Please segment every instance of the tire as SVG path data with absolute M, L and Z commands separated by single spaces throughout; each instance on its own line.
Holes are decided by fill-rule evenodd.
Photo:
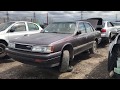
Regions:
M 59 71 L 63 73 L 64 72 L 66 72 L 69 68 L 70 56 L 70 54 L 68 50 L 64 50 L 62 54 L 60 65 Z
M 93 54 L 97 53 L 97 43 L 98 42 L 94 41 L 91 49 L 89 49 L 90 53 Z
M 6 45 L 2 43 L 0 43 L 0 58 L 2 58 L 6 56 L 6 52 L 5 51 Z

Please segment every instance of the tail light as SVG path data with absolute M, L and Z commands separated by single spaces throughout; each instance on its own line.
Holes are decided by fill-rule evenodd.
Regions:
M 106 29 L 102 29 L 101 32 L 106 32 Z

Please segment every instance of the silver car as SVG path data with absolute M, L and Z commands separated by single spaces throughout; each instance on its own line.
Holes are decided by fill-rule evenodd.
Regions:
M 111 38 L 113 35 L 112 34 L 113 32 L 117 32 L 119 30 L 115 27 L 114 26 L 111 22 L 107 21 L 103 21 L 103 28 L 101 30 L 101 35 L 102 39 L 104 39 L 108 41 L 109 42 L 111 42 Z
M 114 26 L 115 27 L 120 31 L 120 22 L 112 22 L 112 23 Z
M 101 32 L 101 37 L 103 41 L 111 42 L 111 37 L 114 35 L 111 33 L 115 33 L 119 30 L 115 27 L 114 26 L 111 22 L 107 21 L 105 21 L 101 18 L 90 18 L 86 20 L 89 20 L 89 22 L 93 23 L 93 21 L 97 20 L 97 22 L 98 22 L 96 26 L 93 27 L 97 28 L 95 29 Z

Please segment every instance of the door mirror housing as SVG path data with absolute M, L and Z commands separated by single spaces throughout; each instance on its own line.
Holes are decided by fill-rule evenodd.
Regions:
M 14 32 L 15 30 L 15 28 L 11 28 L 10 31 L 10 32 Z
M 78 30 L 76 33 L 76 35 L 78 35 L 82 33 L 81 30 Z

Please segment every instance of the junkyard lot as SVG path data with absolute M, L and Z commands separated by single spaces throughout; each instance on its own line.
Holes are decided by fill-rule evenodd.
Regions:
M 60 73 L 57 70 L 57 66 L 56 68 L 42 69 L 38 67 L 29 65 L 23 64 L 19 62 L 11 60 L 6 60 L 8 59 L 2 60 L 0 62 L 0 78 L 3 79 L 109 79 L 107 68 L 107 64 L 108 48 L 108 44 L 105 45 L 101 44 L 98 49 L 98 50 L 97 54 L 90 54 L 86 52 L 78 55 L 75 57 L 73 63 L 72 61 L 72 66 L 73 64 L 74 68 L 72 72 Z

